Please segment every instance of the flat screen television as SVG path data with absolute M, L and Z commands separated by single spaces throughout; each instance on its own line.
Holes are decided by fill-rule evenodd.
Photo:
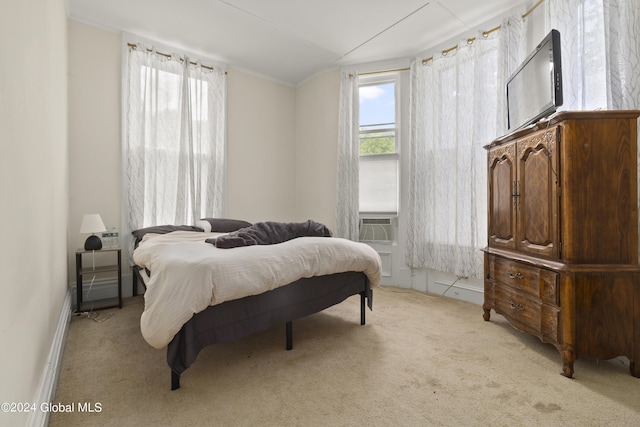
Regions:
M 512 132 L 533 123 L 554 113 L 563 102 L 560 33 L 554 29 L 547 35 L 527 57 L 509 78 L 506 84 L 508 132 Z

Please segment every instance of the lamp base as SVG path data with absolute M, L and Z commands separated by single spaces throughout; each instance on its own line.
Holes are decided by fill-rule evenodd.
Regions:
M 86 240 L 84 245 L 84 249 L 88 251 L 91 250 L 98 250 L 102 249 L 102 242 L 101 240 L 98 236 L 94 235 L 90 235 Z

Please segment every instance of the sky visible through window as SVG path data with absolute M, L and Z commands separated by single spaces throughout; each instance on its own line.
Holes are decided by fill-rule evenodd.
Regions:
M 374 84 L 359 86 L 360 127 L 359 152 L 360 156 L 359 171 L 359 209 L 361 213 L 396 215 L 398 208 L 398 162 L 396 145 L 395 82 L 382 82 Z
M 371 85 L 360 86 L 359 91 L 360 126 L 365 126 L 375 124 L 395 123 L 395 105 L 394 82 Z

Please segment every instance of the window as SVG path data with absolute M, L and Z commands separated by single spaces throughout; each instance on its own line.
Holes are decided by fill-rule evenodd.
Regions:
M 203 66 L 185 58 L 167 57 L 141 45 L 132 49 L 127 44 L 126 79 L 124 106 L 125 135 L 124 142 L 125 172 L 124 176 L 129 215 L 129 226 L 131 230 L 157 224 L 192 224 L 198 218 L 221 215 L 223 194 L 225 134 L 225 92 L 226 80 L 223 66 Z
M 398 178 L 399 174 L 398 135 L 398 75 L 385 74 L 361 78 L 359 88 L 359 138 L 360 142 L 359 175 L 359 209 L 361 217 L 395 217 L 398 213 Z

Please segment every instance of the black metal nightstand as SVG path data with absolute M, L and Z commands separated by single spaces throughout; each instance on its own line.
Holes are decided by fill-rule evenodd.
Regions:
M 98 309 L 116 307 L 122 308 L 122 277 L 121 254 L 121 248 L 118 247 L 114 248 L 105 248 L 95 251 L 80 249 L 76 250 L 76 292 L 77 301 L 76 312 L 82 312 L 87 308 Z M 105 273 L 117 271 L 118 287 L 118 296 L 116 297 L 93 301 L 88 301 L 83 303 L 83 276 Z M 117 256 L 117 264 L 95 267 L 87 267 L 83 268 L 83 254 L 93 254 L 94 252 L 98 253 L 109 252 L 115 252 Z M 91 307 L 86 307 L 89 302 L 91 303 Z

